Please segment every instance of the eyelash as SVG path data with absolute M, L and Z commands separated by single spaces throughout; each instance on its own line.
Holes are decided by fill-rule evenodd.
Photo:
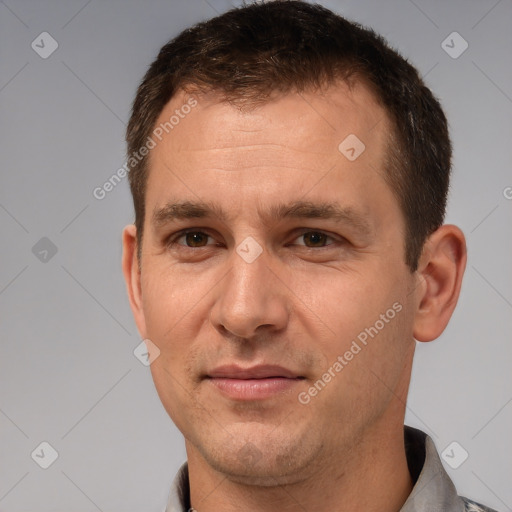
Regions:
M 215 238 L 206 232 L 199 229 L 184 229 L 170 236 L 167 240 L 166 245 L 170 248 L 177 245 L 182 248 L 191 250 L 198 249 L 204 249 L 212 244 L 208 244 L 205 246 L 195 247 L 191 247 L 182 244 L 178 244 L 176 241 L 190 233 L 203 234 L 210 238 Z M 327 249 L 336 242 L 341 243 L 345 241 L 341 236 L 339 240 L 333 237 L 333 236 L 321 230 L 303 229 L 294 239 L 294 240 L 307 234 L 320 234 L 325 236 L 326 238 L 334 241 L 327 245 L 316 247 L 309 247 L 305 245 L 299 245 L 299 246 L 309 250 L 320 249 Z

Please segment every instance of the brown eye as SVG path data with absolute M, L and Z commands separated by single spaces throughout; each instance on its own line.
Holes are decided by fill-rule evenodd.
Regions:
M 185 237 L 186 245 L 190 247 L 202 247 L 207 245 L 208 240 L 209 236 L 202 232 L 188 232 L 183 235 L 179 238 Z
M 325 234 L 320 232 L 309 232 L 302 235 L 306 246 L 311 247 L 323 247 L 329 237 Z
M 308 248 L 321 248 L 328 247 L 337 241 L 331 236 L 321 231 L 304 231 L 294 240 L 295 244 L 294 245 L 300 246 Z
M 174 248 L 186 249 L 189 248 L 202 248 L 213 244 L 208 243 L 209 239 L 213 239 L 211 236 L 204 232 L 200 231 L 194 231 L 182 231 L 178 233 L 171 237 L 167 243 L 168 246 Z

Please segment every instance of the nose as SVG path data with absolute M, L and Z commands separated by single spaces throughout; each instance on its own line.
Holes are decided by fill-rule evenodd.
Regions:
M 211 310 L 210 319 L 215 328 L 224 335 L 228 333 L 234 336 L 248 340 L 266 333 L 282 330 L 287 324 L 289 316 L 287 297 L 287 289 L 275 271 L 270 268 L 268 254 L 264 251 L 258 258 L 251 262 L 247 262 L 234 250 L 229 262 L 230 269 L 218 288 L 218 296 Z

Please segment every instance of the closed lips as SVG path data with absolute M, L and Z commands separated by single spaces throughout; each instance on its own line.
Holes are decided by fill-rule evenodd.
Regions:
M 260 365 L 248 368 L 244 368 L 236 365 L 219 366 L 207 374 L 207 378 L 240 379 L 255 379 L 278 378 L 300 379 L 305 378 L 292 371 L 280 366 L 274 365 Z

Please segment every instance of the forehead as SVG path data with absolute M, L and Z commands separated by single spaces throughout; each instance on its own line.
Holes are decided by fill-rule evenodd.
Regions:
M 160 139 L 150 154 L 146 206 L 153 210 L 167 201 L 169 196 L 225 203 L 239 208 L 250 203 L 245 199 L 258 196 L 258 203 L 296 200 L 314 188 L 313 195 L 331 193 L 331 202 L 338 195 L 351 207 L 359 201 L 362 211 L 366 207 L 361 198 L 348 196 L 363 195 L 373 185 L 383 187 L 384 163 L 390 125 L 387 115 L 369 90 L 360 83 L 350 87 L 342 82 L 320 90 L 275 96 L 262 105 L 246 108 L 232 105 L 215 92 L 204 94 L 180 92 L 165 106 L 155 126 L 160 128 Z
M 354 82 L 352 87 L 341 81 L 316 91 L 294 92 L 279 95 L 275 93 L 268 102 L 256 105 L 249 102 L 236 106 L 224 100 L 222 93 L 214 91 L 202 94 L 180 90 L 163 109 L 156 124 L 164 127 L 174 115 L 173 121 L 178 121 L 176 114 L 184 110 L 190 110 L 186 107 L 192 96 L 198 104 L 171 129 L 162 134 L 168 149 L 178 154 L 188 152 L 187 158 L 201 158 L 204 164 L 233 152 L 228 150 L 239 148 L 248 155 L 252 152 L 267 153 L 274 164 L 274 158 L 285 161 L 289 155 L 289 150 L 301 149 L 313 154 L 317 153 L 323 156 L 334 155 L 339 156 L 335 149 L 348 135 L 355 135 L 370 150 L 366 155 L 377 155 L 385 146 L 390 126 L 388 116 L 373 94 L 362 82 Z M 206 155 L 208 149 L 215 150 Z

